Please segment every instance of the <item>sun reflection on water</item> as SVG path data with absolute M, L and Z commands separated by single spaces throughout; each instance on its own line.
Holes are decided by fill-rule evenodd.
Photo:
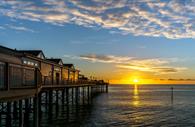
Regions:
M 133 97 L 133 104 L 135 107 L 139 106 L 140 102 L 139 100 L 139 96 L 138 85 L 136 84 L 134 85 L 134 89 L 133 94 L 134 92 Z

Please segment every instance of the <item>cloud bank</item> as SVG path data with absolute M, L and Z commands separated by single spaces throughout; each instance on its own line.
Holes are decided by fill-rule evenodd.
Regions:
M 16 19 L 26 20 L 49 23 L 62 26 L 67 23 L 77 24 L 86 27 L 98 27 L 108 29 L 113 33 L 132 34 L 136 36 L 140 36 L 165 37 L 170 39 L 191 38 L 195 37 L 195 0 L 168 0 L 170 1 L 161 0 L 155 1 L 157 0 L 108 0 L 104 1 L 100 0 L 50 0 L 41 0 L 37 4 L 35 1 L 17 0 L 0 0 L 0 15 Z
M 178 62 L 177 59 L 173 58 L 162 59 L 162 58 L 144 59 L 139 59 L 134 57 L 122 56 L 107 55 L 103 55 L 89 54 L 90 55 L 86 55 L 74 56 L 64 55 L 64 57 L 69 57 L 69 58 L 85 60 L 90 62 L 94 62 L 107 63 L 113 64 L 118 68 L 128 70 L 135 70 L 145 72 L 150 72 L 158 74 L 162 74 L 177 73 L 183 71 L 184 71 L 188 68 L 184 67 L 181 67 L 169 66 L 170 63 Z

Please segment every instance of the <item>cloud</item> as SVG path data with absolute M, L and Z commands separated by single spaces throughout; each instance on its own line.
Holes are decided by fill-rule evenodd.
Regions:
M 110 63 L 125 63 L 131 60 L 133 58 L 129 57 L 123 57 L 119 56 L 107 55 L 98 55 L 92 54 L 90 55 L 81 55 L 80 58 L 81 59 L 90 61 L 95 62 Z
M 109 0 L 105 1 L 99 0 L 91 0 L 87 1 L 83 0 L 43 0 L 38 3 L 34 1 L 16 0 L 0 0 L 0 15 L 6 16 L 11 18 L 42 22 L 63 26 L 67 23 L 75 24 L 80 25 L 86 27 L 96 27 L 100 28 L 109 29 L 113 33 L 132 34 L 136 36 L 142 36 L 165 37 L 170 39 L 189 38 L 195 38 L 195 1 L 193 0 L 184 1 L 178 0 L 165 1 L 163 0 L 155 1 L 157 0 Z
M 187 68 L 185 67 L 181 67 L 169 66 L 170 63 L 178 62 L 176 58 L 169 58 L 165 59 L 161 58 L 145 59 L 139 59 L 135 57 L 123 56 L 106 55 L 102 55 L 90 54 L 91 55 L 86 55 L 74 56 L 66 55 L 63 57 L 68 57 L 74 59 L 78 59 L 85 60 L 91 62 L 98 62 L 103 63 L 112 64 L 118 68 L 128 70 L 135 70 L 145 72 L 150 72 L 158 74 L 162 74 L 175 73 L 181 72 L 187 70 Z
M 31 32 L 35 32 L 35 31 L 26 27 L 20 26 L 9 25 L 7 24 L 6 26 L 11 29 L 19 31 L 24 31 Z
M 168 79 L 156 79 L 154 80 L 167 81 L 195 81 L 195 79 L 182 79 L 184 78 L 178 79 L 170 78 Z
M 1 26 L 0 25 L 0 29 L 5 29 L 5 27 Z
M 159 74 L 164 74 L 173 73 L 177 73 L 183 71 L 187 69 L 186 67 L 177 67 L 161 66 L 157 65 L 157 67 L 156 67 L 152 65 L 153 66 L 149 66 L 145 65 L 147 66 L 142 66 L 130 64 L 126 65 L 120 64 L 122 65 L 117 65 L 117 67 L 125 69 L 130 69 L 146 72 L 151 72 Z
M 22 26 L 18 26 L 10 24 L 6 24 L 2 26 L 0 26 L 0 30 L 10 29 L 18 31 L 31 32 L 35 33 L 33 32 L 37 32 L 32 29 Z

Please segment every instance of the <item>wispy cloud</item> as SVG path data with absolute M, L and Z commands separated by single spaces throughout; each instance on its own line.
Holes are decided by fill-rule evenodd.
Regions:
M 94 62 L 110 63 L 118 63 L 116 64 L 122 63 L 126 63 L 132 59 L 131 57 L 123 57 L 119 56 L 107 55 L 98 55 L 92 54 L 90 55 L 81 55 L 80 58 L 84 60 L 88 60 Z
M 131 70 L 135 70 L 145 72 L 150 72 L 160 74 L 177 73 L 183 71 L 184 71 L 188 68 L 184 67 L 169 66 L 170 63 L 178 62 L 176 58 L 169 58 L 165 59 L 161 58 L 145 59 L 139 59 L 135 57 L 123 56 L 106 55 L 102 55 L 90 54 L 91 55 L 86 55 L 74 56 L 66 55 L 63 57 L 69 57 L 69 58 L 85 60 L 92 62 L 108 63 L 113 64 L 118 68 L 122 69 Z
M 154 65 L 156 66 L 151 65 L 147 66 L 149 65 L 142 66 L 130 64 L 125 65 L 121 64 L 122 65 L 117 65 L 117 67 L 125 69 L 130 69 L 146 72 L 151 72 L 159 74 L 175 73 L 177 73 L 183 71 L 187 69 L 186 67 L 176 67 L 168 66 L 160 65 L 162 66 L 158 65 Z
M 8 28 L 19 31 L 24 31 L 31 32 L 35 32 L 35 31 L 29 28 L 22 26 L 18 26 L 10 25 L 6 25 Z
M 1 26 L 0 25 L 0 30 L 12 29 L 13 30 L 19 31 L 30 32 L 34 32 L 32 33 L 36 32 L 36 31 L 27 27 L 22 26 L 20 25 L 6 24 Z
M 99 0 L 92 0 L 88 1 L 80 0 L 45 0 L 39 1 L 43 3 L 36 3 L 35 1 L 13 0 L 0 0 L 0 14 L 11 18 L 28 20 L 35 21 L 44 22 L 62 26 L 67 23 L 72 23 L 86 27 L 98 27 L 108 29 L 110 29 L 111 33 L 133 34 L 136 36 L 142 35 L 143 36 L 151 36 L 156 37 L 163 36 L 167 38 L 173 39 L 184 38 L 195 38 L 195 1 L 193 0 L 181 1 L 183 0 L 173 0 L 167 1 L 161 0 L 155 1 L 157 0 L 109 0 L 105 1 Z M 113 28 L 118 30 L 113 30 Z
M 5 27 L 1 26 L 0 25 L 0 29 L 5 29 Z
M 186 79 L 180 78 L 182 79 L 170 78 L 168 79 L 154 79 L 154 80 L 167 81 L 173 81 L 182 82 L 191 81 L 195 81 L 195 79 L 190 78 Z

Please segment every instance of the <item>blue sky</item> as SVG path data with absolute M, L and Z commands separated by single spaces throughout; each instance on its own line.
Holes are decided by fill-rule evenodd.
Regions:
M 130 77 L 134 75 L 141 75 L 142 78 L 165 79 L 171 78 L 178 79 L 182 78 L 187 79 L 193 79 L 195 74 L 194 64 L 195 62 L 195 52 L 194 47 L 195 27 L 195 2 L 192 0 L 160 0 L 157 2 L 153 0 L 141 0 L 137 1 L 133 0 L 110 0 L 106 1 L 96 0 L 36 0 L 2 0 L 0 3 L 0 44 L 11 48 L 24 49 L 42 49 L 45 53 L 47 57 L 59 57 L 63 59 L 65 63 L 74 63 L 85 75 L 92 75 L 100 78 L 104 77 L 107 79 L 114 80 L 118 83 L 124 78 Z

